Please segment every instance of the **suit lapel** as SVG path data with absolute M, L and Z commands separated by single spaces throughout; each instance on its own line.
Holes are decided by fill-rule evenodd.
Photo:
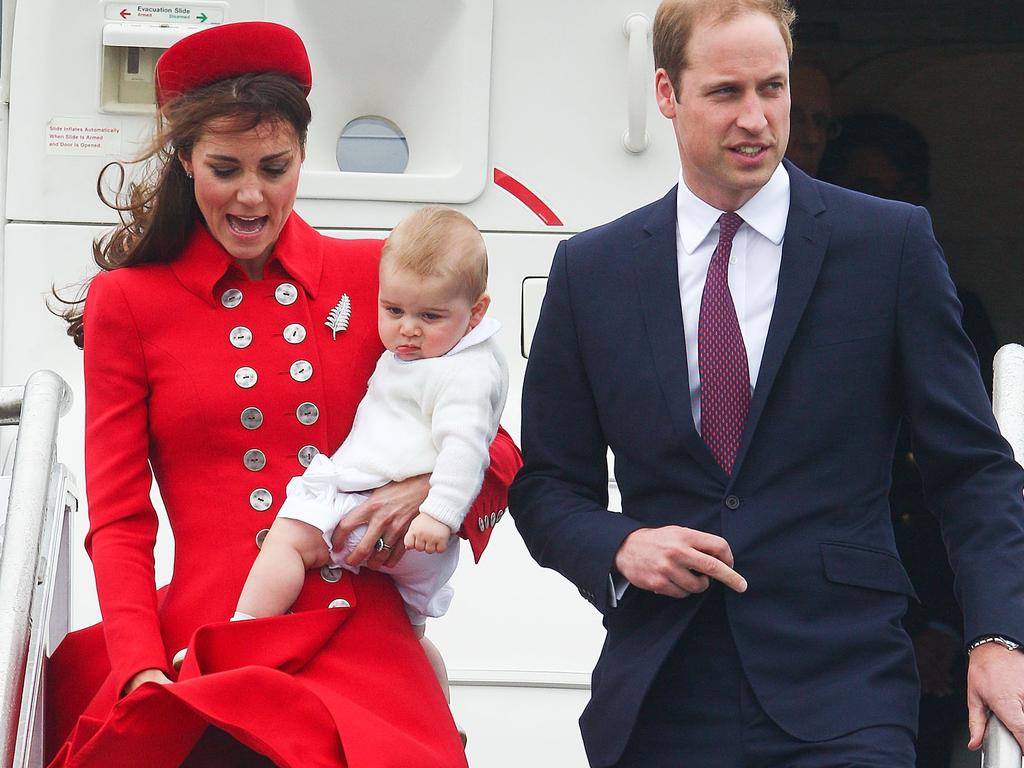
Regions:
M 815 216 L 826 209 L 813 181 L 787 162 L 786 167 L 791 179 L 791 202 L 784 239 L 781 264 L 776 298 L 757 381 L 752 396 L 749 414 L 735 463 L 732 478 L 737 477 L 755 432 L 761 415 L 787 351 L 813 291 L 829 243 L 830 227 Z
M 690 406 L 688 368 L 678 279 L 676 231 L 676 186 L 656 205 L 633 252 L 631 261 L 638 281 L 641 309 L 659 381 L 673 422 L 685 448 L 706 471 L 724 481 L 728 476 L 717 464 L 695 427 Z

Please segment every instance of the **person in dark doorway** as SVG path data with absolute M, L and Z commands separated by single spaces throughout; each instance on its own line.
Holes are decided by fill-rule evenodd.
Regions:
M 912 639 L 922 690 L 917 743 L 917 768 L 948 768 L 956 737 L 968 720 L 964 694 L 966 686 L 966 658 L 962 650 L 962 615 L 955 598 L 953 580 L 937 519 L 928 508 L 907 425 L 901 426 L 893 466 L 893 483 L 890 497 L 897 547 L 919 598 L 910 608 L 903 622 Z M 828 146 L 822 165 L 822 179 L 844 187 L 884 198 L 925 206 L 930 198 L 930 159 L 926 140 L 911 123 L 886 113 L 868 113 L 843 118 L 841 135 Z M 991 398 L 993 360 L 996 350 L 996 334 L 983 304 L 977 294 L 957 288 L 963 308 L 962 323 L 977 353 L 987 392 Z
M 839 123 L 833 118 L 831 87 L 830 82 L 823 68 L 816 63 L 805 59 L 793 60 L 790 72 L 791 96 L 792 101 L 790 138 L 785 157 L 810 176 L 817 177 L 820 163 L 829 141 L 835 139 L 838 134 Z
M 557 246 L 524 380 L 522 422 L 525 462 L 510 491 L 510 509 L 534 559 L 563 573 L 604 616 L 607 638 L 592 677 L 592 698 L 580 720 L 588 758 L 598 768 L 735 768 L 750 765 L 826 768 L 842 765 L 906 768 L 913 765 L 919 691 L 910 638 L 899 624 L 914 592 L 896 551 L 888 503 L 890 468 L 900 418 L 907 415 L 930 499 L 940 513 L 963 604 L 970 661 L 971 746 L 980 746 L 989 707 L 1024 741 L 1024 610 L 1024 495 L 1024 475 L 996 428 L 973 350 L 960 324 L 960 308 L 926 210 L 818 183 L 783 158 L 789 136 L 792 9 L 785 0 L 663 0 L 654 22 L 657 103 L 675 129 L 681 165 L 680 183 L 661 200 Z M 608 448 L 623 502 L 621 514 L 608 510 Z

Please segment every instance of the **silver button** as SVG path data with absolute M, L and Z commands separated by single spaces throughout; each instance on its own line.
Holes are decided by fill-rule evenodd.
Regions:
M 256 534 L 255 539 L 256 545 L 258 549 L 261 549 L 266 538 L 269 533 L 269 529 L 266 528 L 261 530 Z
M 229 338 L 231 345 L 240 349 L 248 347 L 251 344 L 253 337 L 251 330 L 243 326 L 237 326 L 230 331 Z
M 286 341 L 292 344 L 297 344 L 302 342 L 306 336 L 306 329 L 300 323 L 293 323 L 285 327 L 283 334 Z
M 242 302 L 243 296 L 242 291 L 236 288 L 227 289 L 222 295 L 221 300 L 223 306 L 227 308 L 235 308 Z
M 309 380 L 313 374 L 312 364 L 305 360 L 298 360 L 291 365 L 290 370 L 290 374 L 293 379 L 298 382 L 304 382 Z
M 266 465 L 266 457 L 263 451 L 256 449 L 251 449 L 246 451 L 243 457 L 243 462 L 246 468 L 254 472 L 262 470 Z
M 265 511 L 271 507 L 272 503 L 272 494 L 266 489 L 262 488 L 258 488 L 251 492 L 249 499 L 251 507 L 257 511 Z
M 275 298 L 279 304 L 287 306 L 292 304 L 296 301 L 298 293 L 296 287 L 289 283 L 282 283 L 275 289 Z
M 497 520 L 497 514 L 496 512 L 492 512 L 489 519 L 490 521 L 490 526 L 493 526 L 492 527 L 496 524 Z
M 247 389 L 252 387 L 256 384 L 257 378 L 257 373 L 253 368 L 245 366 L 240 368 L 235 372 L 234 377 L 236 383 L 239 387 Z
M 319 419 L 319 411 L 317 406 L 310 402 L 304 402 L 296 409 L 296 417 L 301 424 L 308 426 L 313 424 Z
M 259 428 L 263 422 L 263 415 L 259 408 L 253 407 L 248 407 L 241 412 L 241 423 L 246 429 L 253 430 Z
M 340 566 L 326 565 L 320 568 L 320 572 L 321 577 L 325 582 L 332 583 L 337 583 L 342 578 L 342 570 Z
M 310 464 L 315 456 L 319 454 L 319 449 L 312 445 L 305 445 L 298 451 L 298 461 L 303 468 L 307 468 Z
M 346 600 L 342 598 L 338 598 L 333 600 L 328 604 L 328 608 L 348 608 L 352 605 Z
M 481 533 L 485 531 L 486 523 L 485 518 L 481 517 L 478 517 L 478 528 Z

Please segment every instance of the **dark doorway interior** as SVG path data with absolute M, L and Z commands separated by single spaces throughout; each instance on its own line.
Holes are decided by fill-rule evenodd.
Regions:
M 1019 0 L 891 0 L 867 3 L 861 0 L 794 0 L 798 11 L 797 50 L 819 61 L 832 81 L 836 117 L 872 112 L 889 113 L 916 126 L 927 141 L 930 159 L 930 194 L 927 203 L 957 285 L 979 297 L 993 324 L 997 343 L 1024 342 L 1024 154 L 1019 148 L 1024 118 L 1024 19 Z

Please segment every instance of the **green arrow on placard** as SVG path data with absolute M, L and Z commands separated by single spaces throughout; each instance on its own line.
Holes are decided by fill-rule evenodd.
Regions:
M 197 20 L 201 23 L 205 22 L 208 18 L 206 14 L 205 13 L 201 13 L 196 16 Z

